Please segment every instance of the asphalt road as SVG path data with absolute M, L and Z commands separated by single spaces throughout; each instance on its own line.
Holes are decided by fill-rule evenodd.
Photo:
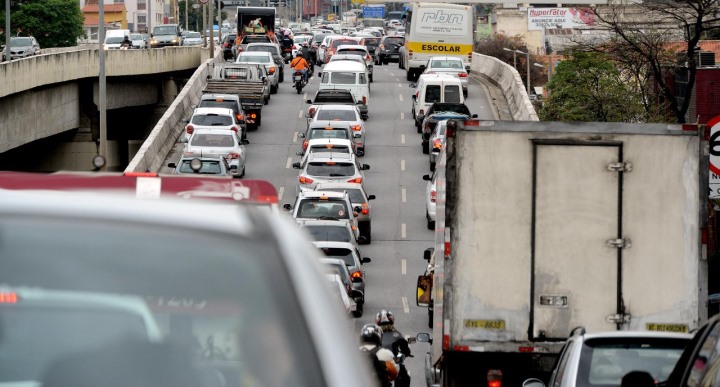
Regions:
M 405 72 L 392 63 L 385 66 L 376 66 L 369 105 L 369 118 L 366 122 L 366 155 L 360 160 L 372 167 L 365 173 L 365 186 L 368 194 L 375 194 L 377 199 L 372 202 L 372 244 L 361 246 L 361 255 L 372 258 L 372 262 L 365 264 L 366 276 L 366 301 L 364 315 L 354 320 L 354 332 L 358 333 L 363 324 L 374 321 L 375 314 L 382 309 L 390 309 L 396 315 L 396 326 L 404 335 L 414 335 L 420 332 L 432 332 L 428 329 L 427 309 L 415 306 L 415 289 L 417 276 L 423 273 L 427 264 L 423 259 L 423 251 L 433 244 L 433 232 L 426 229 L 425 212 L 425 182 L 421 176 L 429 173 L 428 155 L 422 154 L 419 135 L 416 131 L 411 114 L 411 96 L 415 91 L 405 79 Z M 294 202 L 298 171 L 291 168 L 291 163 L 300 159 L 295 153 L 302 146 L 297 134 L 305 130 L 307 105 L 304 101 L 313 97 L 318 87 L 318 76 L 312 78 L 310 83 L 299 96 L 288 79 L 280 85 L 278 94 L 272 95 L 270 103 L 263 108 L 263 123 L 259 130 L 248 132 L 246 179 L 267 179 L 278 189 L 281 205 Z M 471 78 L 467 106 L 481 119 L 493 120 L 498 118 L 497 107 L 491 104 L 490 91 L 494 88 Z M 410 346 L 415 357 L 406 359 L 406 364 L 412 378 L 412 386 L 424 386 L 424 358 L 431 346 L 426 343 L 416 343 Z M 179 144 L 166 162 L 178 160 L 183 145 Z M 171 172 L 165 167 L 162 172 Z

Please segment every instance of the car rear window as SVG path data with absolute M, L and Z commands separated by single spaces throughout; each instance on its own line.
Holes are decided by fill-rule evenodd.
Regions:
M 334 248 L 324 247 L 319 249 L 328 257 L 331 258 L 335 258 L 343 260 L 347 266 L 352 267 L 356 264 L 351 250 L 347 248 Z
M 446 68 L 463 69 L 463 65 L 462 61 L 458 60 L 433 60 L 430 65 L 431 68 Z
M 425 89 L 425 98 L 424 102 L 429 103 L 440 102 L 441 100 L 441 86 L 439 85 L 427 85 Z
M 335 129 L 331 130 L 321 129 L 312 129 L 310 133 L 309 139 L 321 139 L 325 138 L 338 139 L 349 139 L 348 135 L 348 131 L 344 129 Z
M 229 126 L 233 124 L 232 117 L 226 115 L 210 114 L 205 115 L 193 115 L 191 123 L 200 126 Z
M 340 219 L 350 219 L 350 214 L 344 200 L 340 199 L 335 199 L 323 200 L 315 198 L 307 198 L 300 201 L 297 214 L 297 218 L 317 218 L 330 217 Z
M 325 188 L 321 189 L 324 191 L 343 192 L 347 192 L 349 196 L 351 203 L 364 203 L 365 199 L 360 189 L 338 188 Z
M 342 84 L 356 84 L 356 72 L 322 72 L 322 78 L 321 83 Z
M 248 46 L 246 52 L 267 52 L 274 55 L 279 55 L 279 54 L 276 48 L 271 46 L 260 45 L 258 46 Z
M 316 120 L 339 121 L 357 121 L 357 117 L 354 110 L 325 109 L 321 109 L 316 115 Z
M 392 45 L 390 44 L 399 45 L 403 45 L 404 43 L 404 39 L 402 38 L 386 38 L 384 42 L 385 45 Z
M 363 40 L 363 44 L 370 47 L 376 47 L 379 45 L 380 39 L 381 38 L 364 38 Z
M 347 146 L 342 145 L 326 144 L 328 145 L 314 145 L 310 147 L 310 153 L 327 153 L 331 152 L 342 153 L 351 153 Z
M 340 46 L 341 45 L 348 45 L 355 44 L 359 43 L 355 40 L 349 39 L 336 39 L 331 42 L 331 46 L 332 48 L 336 48 Z
M 240 44 L 259 43 L 266 43 L 270 42 L 270 41 L 269 37 L 263 35 L 261 36 L 245 36 Z
M 355 48 L 344 48 L 338 50 L 337 53 L 338 54 L 357 55 L 362 56 L 366 55 L 366 51 L 365 49 Z
M 656 381 L 666 381 L 690 339 L 672 338 L 634 338 L 599 338 L 586 340 L 581 351 L 581 357 L 576 386 L 620 386 L 622 377 L 632 371 L 642 371 L 650 373 Z
M 207 160 L 203 160 L 202 165 L 198 173 L 203 174 L 222 174 L 223 172 L 219 161 Z M 196 173 L 191 167 L 191 160 L 182 160 L 181 164 L 179 165 L 178 170 L 181 173 Z
M 444 88 L 444 102 L 449 103 L 461 103 L 460 94 L 460 85 L 446 85 Z
M 198 107 L 219 108 L 224 108 L 231 109 L 237 114 L 239 113 L 238 109 L 238 105 L 236 101 L 228 100 L 201 100 L 201 101 Z M 232 124 L 227 124 L 230 125 Z
M 314 176 L 338 177 L 351 176 L 355 175 L 356 171 L 355 165 L 351 163 L 322 162 L 312 162 L 307 165 L 306 171 L 309 175 Z
M 196 133 L 191 137 L 190 144 L 193 146 L 222 147 L 234 147 L 235 143 L 234 139 L 232 135 Z
M 309 225 L 304 227 L 316 241 L 327 241 L 350 242 L 354 238 L 345 225 L 342 225 L 335 226 L 323 225 Z

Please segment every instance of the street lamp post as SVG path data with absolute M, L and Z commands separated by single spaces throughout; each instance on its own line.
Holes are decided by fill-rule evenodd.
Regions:
M 105 62 L 104 35 L 105 37 L 104 2 L 102 0 L 98 2 L 99 9 L 98 16 L 99 27 L 98 32 L 99 67 L 98 109 L 99 111 L 99 155 L 105 158 L 106 162 L 108 160 L 107 147 L 107 128 L 106 105 L 106 83 Z
M 510 49 L 506 48 L 503 48 L 504 51 L 511 52 L 513 53 L 513 64 L 516 69 L 517 69 L 516 54 L 517 50 Z
M 514 51 L 518 54 L 526 55 L 526 70 L 527 68 L 526 74 L 527 94 L 530 95 L 530 54 L 528 50 L 528 52 L 524 52 L 517 50 Z

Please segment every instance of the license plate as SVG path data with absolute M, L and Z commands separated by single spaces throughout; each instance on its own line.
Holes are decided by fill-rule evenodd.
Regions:
M 464 324 L 466 328 L 475 328 L 491 330 L 505 330 L 505 320 L 465 320 Z
M 393 57 L 399 57 L 399 54 L 391 54 L 388 56 Z
M 296 76 L 292 79 L 295 81 L 299 81 L 303 79 L 299 76 Z
M 663 332 L 668 332 L 685 333 L 689 332 L 689 328 L 687 324 L 675 324 L 653 323 L 646 323 L 646 330 L 650 331 Z

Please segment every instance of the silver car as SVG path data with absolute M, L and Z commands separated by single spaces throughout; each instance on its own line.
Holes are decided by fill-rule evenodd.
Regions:
M 470 66 L 465 64 L 461 58 L 448 56 L 432 56 L 425 65 L 424 68 L 423 74 L 444 74 L 453 76 L 460 80 L 462 86 L 464 97 L 467 97 L 468 93 L 468 78 L 469 80 L 468 71 Z
M 360 207 L 360 210 L 357 218 L 359 233 L 362 239 L 358 238 L 359 243 L 371 244 L 371 223 L 372 209 L 370 201 L 376 199 L 375 195 L 367 195 L 362 184 L 358 183 L 321 183 L 316 186 L 315 191 L 347 192 L 353 207 L 354 208 Z
M 292 164 L 293 168 L 301 170 L 298 176 L 298 192 L 314 190 L 319 183 L 343 182 L 362 183 L 364 179 L 364 175 L 363 171 L 371 169 L 367 164 L 359 164 L 355 155 L 344 153 L 326 152 L 328 153 L 312 153 L 308 155 L 304 164 L 297 162 Z
M 72 380 L 88 385 L 207 386 L 244 385 L 244 380 L 253 385 L 311 387 L 344 386 L 359 387 L 372 385 L 369 368 L 358 366 L 364 362 L 343 312 L 328 288 L 319 252 L 311 247 L 291 222 L 251 207 L 198 200 L 135 199 L 134 193 L 125 195 L 102 192 L 61 192 L 47 182 L 46 175 L 39 174 L 35 180 L 24 180 L 30 188 L 19 191 L 0 189 L 0 283 L 9 288 L 25 287 L 47 292 L 68 291 L 97 293 L 96 302 L 103 302 L 103 297 L 135 297 L 151 311 L 166 340 L 157 344 L 134 334 L 143 326 L 142 318 L 116 313 L 108 326 L 84 312 L 65 314 L 48 325 L 45 316 L 37 316 L 24 325 L 1 309 L 24 312 L 22 293 L 17 293 L 15 304 L 0 303 L 4 345 L 23 350 L 3 352 L 5 364 L 14 364 L 3 372 L 3 381 L 15 385 L 47 385 Z M 43 337 L 34 334 L 40 324 L 52 330 Z M 65 330 L 76 322 L 88 328 L 81 332 Z M 42 356 L 25 356 L 38 347 Z M 111 336 L 97 334 L 114 327 Z M 132 323 L 135 330 L 120 329 Z
M 195 130 L 191 136 L 186 146 L 183 156 L 197 157 L 212 156 L 220 156 L 226 158 L 231 169 L 236 169 L 236 176 L 241 177 L 245 176 L 246 158 L 246 151 L 244 145 L 249 142 L 246 140 L 242 140 L 239 132 L 226 129 L 217 129 L 201 128 Z
M 311 219 L 330 220 L 337 220 L 349 223 L 356 239 L 358 238 L 357 215 L 356 208 L 353 208 L 348 195 L 345 193 L 308 191 L 310 192 L 300 192 L 297 196 L 294 205 L 287 204 L 282 207 L 287 211 L 290 211 L 294 219 L 299 222 L 303 220 Z
M 316 110 L 310 120 L 309 126 L 318 121 L 348 122 L 352 130 L 358 156 L 363 156 L 365 153 L 366 133 L 363 119 L 357 106 L 353 105 L 337 105 L 330 104 L 326 105 L 318 105 Z
M 256 51 L 254 52 L 243 52 L 239 53 L 236 59 L 236 63 L 245 63 L 262 64 L 265 68 L 267 72 L 268 82 L 270 85 L 270 92 L 273 94 L 277 93 L 279 85 L 279 77 L 280 73 L 278 65 L 276 63 L 271 53 Z
M 427 227 L 430 231 L 435 229 L 436 215 L 436 202 L 437 198 L 436 177 L 436 172 L 431 175 L 424 175 L 422 179 L 428 182 L 426 186 L 426 217 Z
M 10 37 L 10 53 L 11 59 L 17 59 L 24 58 L 40 54 L 40 45 L 34 37 Z
M 328 258 L 335 259 L 339 259 L 343 261 L 350 275 L 353 289 L 365 292 L 365 273 L 362 264 L 371 262 L 370 258 L 361 256 L 359 249 L 351 243 L 346 242 L 326 241 L 316 241 L 312 243 Z
M 201 32 L 189 31 L 184 35 L 184 39 L 182 45 L 185 46 L 199 46 L 203 44 L 202 37 L 200 33 Z
M 168 163 L 168 167 L 173 169 L 173 174 L 186 174 L 226 176 L 230 175 L 237 176 L 238 170 L 230 167 L 225 157 L 196 157 L 184 156 L 176 163 Z
M 301 229 L 307 231 L 313 241 L 330 241 L 351 243 L 356 246 L 358 241 L 361 237 L 356 238 L 356 234 L 352 227 L 351 223 L 343 221 L 334 220 L 307 219 L 299 222 L 298 223 Z
M 353 153 L 358 154 L 357 149 L 357 144 L 361 139 L 360 134 L 353 130 L 348 122 L 332 121 L 317 121 L 310 124 L 306 133 L 301 133 L 297 136 L 304 139 L 302 152 L 304 153 L 308 150 L 311 141 L 321 139 L 331 139 L 348 140 L 352 141 L 352 149 Z

